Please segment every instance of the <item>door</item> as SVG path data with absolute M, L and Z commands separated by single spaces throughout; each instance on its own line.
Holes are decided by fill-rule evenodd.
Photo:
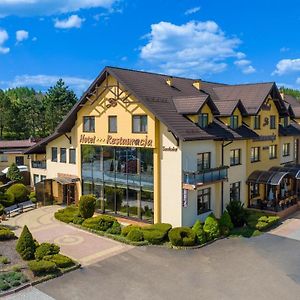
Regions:
M 24 165 L 24 157 L 22 156 L 17 156 L 15 159 L 16 163 L 18 166 L 23 165 Z
M 66 184 L 68 185 L 63 185 L 63 204 L 70 205 L 75 203 L 75 185 L 73 184 Z

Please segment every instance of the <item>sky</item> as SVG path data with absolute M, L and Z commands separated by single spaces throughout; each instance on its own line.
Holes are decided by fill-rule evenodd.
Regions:
M 244 1 L 230 0 L 224 1 L 202 0 L 34 0 L 0 0 L 0 88 L 4 89 L 20 86 L 28 86 L 44 91 L 54 84 L 60 77 L 80 96 L 105 66 L 114 66 L 231 84 L 275 81 L 278 85 L 300 89 L 300 2 L 295 0 L 258 0 Z

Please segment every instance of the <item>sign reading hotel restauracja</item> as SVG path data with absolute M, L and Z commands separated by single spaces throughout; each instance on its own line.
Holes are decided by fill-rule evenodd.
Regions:
M 149 139 L 147 135 L 143 138 L 130 138 L 118 137 L 116 138 L 108 134 L 106 138 L 100 138 L 94 135 L 95 136 L 90 136 L 83 134 L 81 134 L 80 139 L 80 143 L 83 144 L 103 144 L 115 146 L 130 146 L 135 147 L 133 146 L 140 147 L 153 147 L 153 140 Z

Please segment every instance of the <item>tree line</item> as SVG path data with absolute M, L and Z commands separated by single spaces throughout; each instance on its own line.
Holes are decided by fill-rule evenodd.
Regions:
M 24 87 L 20 87 L 9 89 L 4 91 L 0 89 L 0 139 L 26 139 L 31 137 L 38 138 L 45 137 L 54 132 L 55 128 L 78 100 L 76 94 L 69 87 L 65 85 L 64 81 L 60 78 L 54 86 L 49 88 L 45 94 L 32 88 Z

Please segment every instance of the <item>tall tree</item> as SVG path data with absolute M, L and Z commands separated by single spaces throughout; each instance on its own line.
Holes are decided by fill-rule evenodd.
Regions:
M 45 116 L 47 127 L 48 133 L 52 133 L 60 122 L 61 122 L 64 116 L 66 115 L 76 102 L 78 100 L 74 92 L 70 90 L 68 86 L 66 86 L 63 80 L 59 79 L 57 83 L 47 91 L 45 99 Z
M 298 100 L 300 99 L 300 90 L 288 88 L 282 87 L 280 87 L 280 92 L 282 92 L 287 95 L 290 95 L 294 97 Z
M 0 88 L 0 139 L 3 139 L 4 130 L 6 129 L 7 131 L 8 127 L 8 122 L 10 109 L 11 103 L 9 98 Z

